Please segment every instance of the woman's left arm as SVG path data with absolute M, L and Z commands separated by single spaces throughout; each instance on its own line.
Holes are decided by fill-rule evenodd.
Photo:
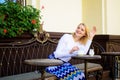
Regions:
M 92 29 L 89 33 L 89 38 L 85 46 L 84 47 L 85 50 L 83 51 L 86 53 L 86 55 L 89 49 L 93 39 L 96 33 L 96 27 L 94 25 Z
M 92 40 L 93 40 L 94 37 L 96 33 L 96 27 L 94 25 L 92 29 L 89 33 L 89 39 Z

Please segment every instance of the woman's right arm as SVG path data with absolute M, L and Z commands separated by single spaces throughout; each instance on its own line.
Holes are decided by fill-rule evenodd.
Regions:
M 64 34 L 60 39 L 58 43 L 57 47 L 54 53 L 56 58 L 65 57 L 70 56 L 70 51 L 67 47 L 68 43 L 67 41 L 71 39 L 69 39 L 69 34 Z

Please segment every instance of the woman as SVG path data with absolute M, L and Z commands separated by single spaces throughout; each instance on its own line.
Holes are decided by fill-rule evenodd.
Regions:
M 79 69 L 72 65 L 68 62 L 71 58 L 73 56 L 79 55 L 78 54 L 79 50 L 80 51 L 84 52 L 84 54 L 87 54 L 89 48 L 91 44 L 93 38 L 96 32 L 96 27 L 93 27 L 93 28 L 89 33 L 88 30 L 85 24 L 84 23 L 80 23 L 77 28 L 73 34 L 64 34 L 59 41 L 59 42 L 55 51 L 50 55 L 49 56 L 50 59 L 54 59 L 53 58 L 62 60 L 64 63 L 62 65 L 58 66 L 51 66 L 46 68 L 46 71 L 55 75 L 59 78 L 57 79 L 68 80 L 85 80 L 85 77 L 83 72 Z

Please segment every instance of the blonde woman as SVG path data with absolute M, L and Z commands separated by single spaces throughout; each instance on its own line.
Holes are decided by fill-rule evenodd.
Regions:
M 87 54 L 89 48 L 91 44 L 93 38 L 96 32 L 96 27 L 92 27 L 94 28 L 89 32 L 85 24 L 84 23 L 80 23 L 77 27 L 74 33 L 72 34 L 64 34 L 60 39 L 56 49 L 53 53 L 49 55 L 50 60 L 51 59 L 55 58 L 56 59 L 62 60 L 64 63 L 62 65 L 58 66 L 51 66 L 46 68 L 46 71 L 57 76 L 59 78 L 57 79 L 68 80 L 85 80 L 85 77 L 83 72 L 79 69 L 69 63 L 69 59 L 70 60 L 72 56 L 74 56 L 78 55 L 78 52 L 81 51 L 85 54 Z

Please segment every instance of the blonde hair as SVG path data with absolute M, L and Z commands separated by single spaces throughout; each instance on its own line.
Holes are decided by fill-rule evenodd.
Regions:
M 81 23 L 77 26 L 83 25 L 85 28 L 85 36 L 84 36 L 81 38 L 79 40 L 80 43 L 85 45 L 89 37 L 89 30 L 87 26 L 83 23 Z M 75 35 L 75 33 L 73 33 L 73 38 Z

